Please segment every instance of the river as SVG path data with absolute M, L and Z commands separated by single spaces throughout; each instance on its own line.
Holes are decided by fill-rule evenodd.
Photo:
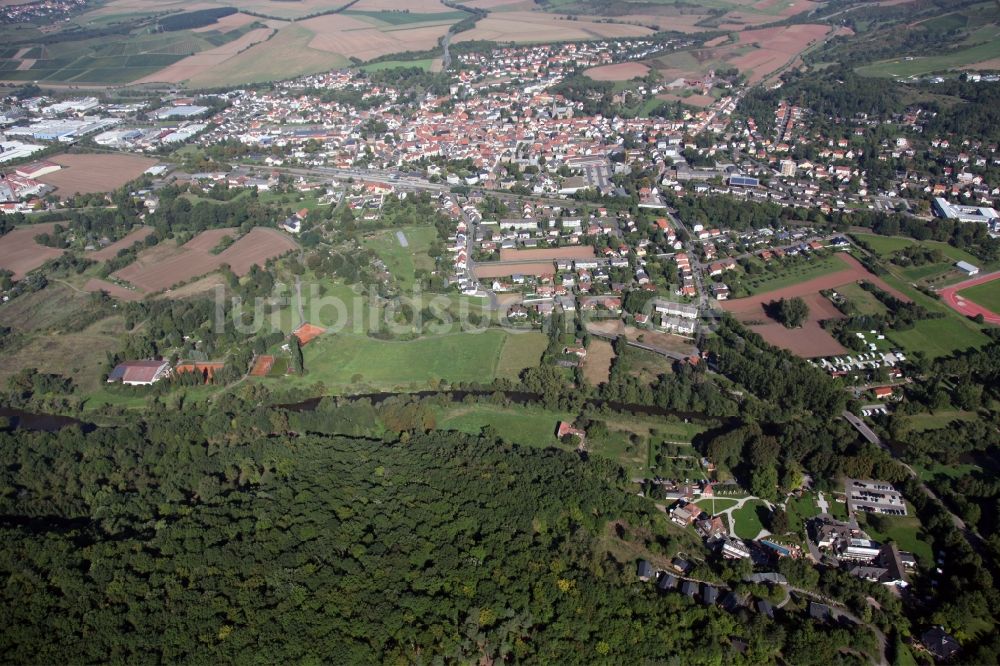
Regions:
M 56 432 L 67 426 L 78 425 L 86 432 L 92 432 L 97 426 L 91 423 L 84 422 L 71 417 L 58 415 L 33 413 L 11 408 L 0 407 L 0 418 L 5 418 L 9 421 L 11 429 L 20 429 L 50 432 Z

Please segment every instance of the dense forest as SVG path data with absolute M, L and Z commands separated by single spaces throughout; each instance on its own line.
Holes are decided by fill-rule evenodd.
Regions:
M 100 429 L 86 436 L 75 426 L 54 434 L 0 434 L 2 471 L 0 571 L 4 574 L 1 646 L 6 659 L 17 662 L 148 661 L 238 661 L 250 655 L 262 662 L 358 663 L 493 659 L 566 663 L 661 661 L 683 654 L 685 663 L 772 663 L 781 649 L 798 663 L 817 663 L 816 645 L 824 646 L 823 663 L 841 647 L 871 645 L 845 629 L 821 630 L 807 622 L 743 621 L 718 609 L 699 606 L 679 594 L 663 595 L 635 580 L 634 560 L 614 560 L 608 549 L 640 554 L 659 547 L 627 532 L 646 533 L 657 519 L 648 505 L 621 490 L 616 466 L 554 450 L 521 450 L 484 437 L 437 434 L 379 440 L 288 433 L 287 413 L 221 408 L 199 416 L 163 413 L 125 427 Z M 856 662 L 846 653 L 838 661 Z

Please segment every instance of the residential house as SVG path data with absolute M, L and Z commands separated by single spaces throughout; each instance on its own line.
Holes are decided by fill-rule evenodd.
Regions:
M 671 521 L 682 527 L 686 527 L 692 524 L 698 517 L 701 513 L 701 509 L 692 503 L 687 504 L 679 504 L 670 510 Z
M 638 561 L 637 568 L 637 574 L 640 581 L 647 582 L 654 574 L 653 566 L 647 561 L 643 559 Z
M 937 659 L 943 661 L 947 661 L 956 655 L 960 651 L 961 646 L 956 639 L 944 631 L 943 627 L 937 626 L 928 630 L 921 635 L 920 640 L 921 644 Z
M 813 619 L 824 622 L 832 619 L 833 617 L 832 611 L 830 607 L 824 604 L 810 601 L 809 603 L 808 610 L 809 616 Z
M 679 583 L 677 577 L 669 573 L 664 572 L 661 575 L 657 584 L 657 589 L 662 591 L 675 590 Z

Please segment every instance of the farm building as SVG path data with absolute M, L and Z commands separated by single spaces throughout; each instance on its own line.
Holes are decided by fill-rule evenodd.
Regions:
M 120 381 L 124 385 L 150 385 L 164 378 L 169 372 L 169 363 L 164 360 L 142 360 L 140 361 L 128 361 L 118 364 L 108 376 L 108 382 Z

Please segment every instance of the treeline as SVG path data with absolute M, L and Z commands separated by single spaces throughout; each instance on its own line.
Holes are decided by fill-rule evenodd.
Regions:
M 703 348 L 710 353 L 710 361 L 721 374 L 746 387 L 752 395 L 779 408 L 780 412 L 772 412 L 769 418 L 779 420 L 803 411 L 822 417 L 838 416 L 847 402 L 845 393 L 821 371 L 804 360 L 773 348 L 758 335 L 744 328 L 727 314 L 719 320 L 716 336 L 705 339 Z
M 701 224 L 708 228 L 717 227 L 723 229 L 740 231 L 781 226 L 785 220 L 806 221 L 822 224 L 821 213 L 814 209 L 785 208 L 775 203 L 747 201 L 723 195 L 705 196 L 686 195 L 682 197 L 668 195 L 669 203 L 677 208 L 678 216 L 690 225 Z
M 442 4 L 453 9 L 467 12 L 469 15 L 450 27 L 449 32 L 455 34 L 471 30 L 475 27 L 478 21 L 486 17 L 489 12 L 484 9 L 472 7 L 462 4 L 453 0 L 442 0 Z
M 237 9 L 230 7 L 219 7 L 180 13 L 166 16 L 158 20 L 157 24 L 160 30 L 167 32 L 198 28 L 210 25 L 216 22 L 221 18 L 237 13 Z

